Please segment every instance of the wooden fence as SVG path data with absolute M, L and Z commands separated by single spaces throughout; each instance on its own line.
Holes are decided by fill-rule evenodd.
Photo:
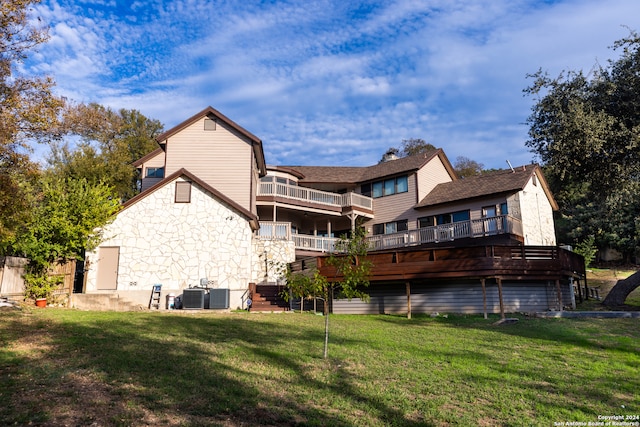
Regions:
M 0 257 L 0 296 L 17 297 L 24 295 L 24 271 L 29 259 L 23 258 L 6 256 L 8 257 Z M 63 283 L 59 289 L 54 292 L 54 295 L 68 295 L 72 293 L 73 289 L 76 266 L 76 261 L 72 260 L 62 264 L 55 264 L 49 275 L 63 276 Z

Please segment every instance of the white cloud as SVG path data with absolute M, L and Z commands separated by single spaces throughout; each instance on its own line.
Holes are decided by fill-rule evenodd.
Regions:
M 264 140 L 268 163 L 288 164 L 373 164 L 387 148 L 399 145 L 402 139 L 417 137 L 442 147 L 452 160 L 461 154 L 492 167 L 505 167 L 505 156 L 515 165 L 532 160 L 524 144 L 527 130 L 524 123 L 533 101 L 521 95 L 528 82 L 525 76 L 541 67 L 554 75 L 567 68 L 588 70 L 595 62 L 617 57 L 607 46 L 629 33 L 621 24 L 640 30 L 640 5 L 634 0 L 560 0 L 552 2 L 529 0 L 398 0 L 393 2 L 291 1 L 276 4 L 214 2 L 190 0 L 160 0 L 141 2 L 46 0 L 36 8 L 39 15 L 52 26 L 52 40 L 26 65 L 35 71 L 54 74 L 60 92 L 76 100 L 97 102 L 117 108 L 135 108 L 171 127 L 210 104 Z

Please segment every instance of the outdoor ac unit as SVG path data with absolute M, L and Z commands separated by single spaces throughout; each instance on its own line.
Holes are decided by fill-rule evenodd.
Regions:
M 209 295 L 209 309 L 229 309 L 229 289 L 224 288 L 220 289 L 211 289 Z
M 182 304 L 183 309 L 204 309 L 204 305 L 205 289 L 183 289 Z

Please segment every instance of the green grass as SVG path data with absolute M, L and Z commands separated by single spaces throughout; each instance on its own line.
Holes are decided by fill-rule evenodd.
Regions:
M 0 425 L 209 425 L 428 426 L 468 425 L 547 426 L 560 421 L 598 421 L 598 415 L 640 414 L 640 330 L 637 319 L 522 319 L 514 324 L 495 326 L 481 316 L 417 317 L 331 315 L 329 360 L 322 359 L 323 317 L 306 314 L 87 312 L 48 308 L 28 312 L 0 311 Z

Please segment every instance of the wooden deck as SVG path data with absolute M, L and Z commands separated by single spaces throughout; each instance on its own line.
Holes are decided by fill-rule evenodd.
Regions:
M 582 280 L 586 274 L 583 258 L 578 255 L 562 248 L 545 246 L 504 246 L 492 245 L 487 246 L 438 248 L 424 249 L 411 249 L 370 253 L 367 258 L 373 263 L 371 282 L 382 282 L 405 281 L 428 279 L 477 278 L 497 278 L 513 280 L 559 280 L 571 277 Z M 335 278 L 339 280 L 340 276 L 334 267 L 328 265 L 326 257 L 317 257 L 316 264 L 321 274 L 330 279 Z

